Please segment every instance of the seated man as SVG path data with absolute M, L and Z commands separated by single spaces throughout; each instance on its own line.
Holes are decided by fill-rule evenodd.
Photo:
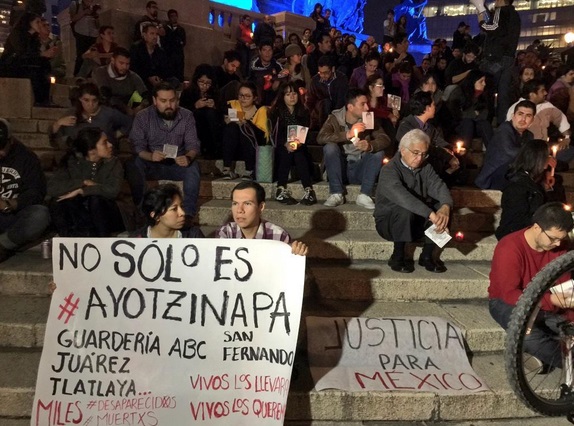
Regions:
M 240 81 L 240 77 L 237 72 L 240 68 L 241 64 L 241 56 L 236 50 L 229 50 L 224 53 L 223 63 L 220 65 L 213 66 L 213 69 L 215 78 L 213 82 L 215 89 L 222 91 L 231 82 L 237 82 L 237 87 Z M 235 96 L 230 99 L 235 99 L 237 95 L 235 92 Z
M 318 74 L 314 75 L 311 80 L 311 84 L 306 99 L 306 105 L 311 115 L 311 123 L 310 127 L 313 129 L 320 129 L 331 112 L 344 107 L 349 83 L 347 77 L 343 73 L 336 71 L 330 56 L 326 55 L 320 58 L 318 64 L 319 69 Z
M 28 243 L 40 237 L 50 224 L 50 217 L 48 208 L 42 204 L 46 194 L 46 181 L 38 159 L 35 154 L 14 138 L 11 134 L 10 124 L 4 119 L 0 118 L 0 222 L 0 262 L 4 261 L 14 254 L 14 252 Z
M 528 129 L 534 118 L 536 111 L 536 106 L 531 101 L 525 100 L 516 104 L 511 121 L 507 121 L 501 124 L 496 130 L 490 143 L 486 151 L 482 168 L 475 180 L 475 184 L 480 188 L 485 189 L 492 189 L 503 190 L 507 183 L 505 176 L 509 166 L 517 156 L 521 146 L 525 141 L 533 139 L 533 135 Z
M 357 205 L 369 209 L 375 209 L 371 196 L 382 162 L 384 150 L 390 148 L 391 142 L 389 137 L 380 126 L 379 122 L 375 121 L 374 130 L 368 130 L 362 120 L 362 114 L 369 110 L 366 93 L 358 89 L 350 89 L 347 95 L 346 106 L 333 112 L 322 127 L 317 138 L 318 143 L 324 145 L 324 161 L 328 179 L 330 195 L 324 205 L 330 207 L 335 207 L 345 203 L 344 194 L 345 190 L 344 185 L 345 176 L 350 184 L 361 184 L 361 191 L 356 200 Z
M 131 116 L 135 115 L 142 108 L 147 106 L 147 102 L 148 90 L 140 76 L 134 72 L 130 70 L 131 60 L 129 50 L 122 48 L 117 48 L 113 51 L 110 64 L 109 65 L 96 68 L 92 74 L 92 78 L 100 90 L 103 98 L 107 98 L 107 103 L 111 106 Z
M 432 166 L 437 174 L 443 179 L 448 178 L 460 167 L 459 161 L 451 150 L 452 148 L 444 139 L 440 131 L 429 122 L 435 115 L 436 108 L 433 100 L 432 93 L 420 91 L 414 94 L 412 98 L 409 102 L 410 115 L 402 119 L 397 130 L 396 138 L 399 140 L 409 131 L 415 129 L 419 129 L 426 133 L 430 138 L 429 157 L 428 161 Z
M 424 162 L 429 153 L 430 139 L 421 129 L 415 129 L 406 133 L 400 140 L 398 153 L 381 169 L 376 194 L 376 206 L 374 214 L 377 232 L 385 239 L 394 243 L 394 250 L 388 263 L 392 270 L 405 273 L 414 272 L 413 260 L 404 258 L 406 243 L 415 241 L 423 237 L 425 229 L 434 224 L 438 233 L 447 231 L 453 200 L 447 187 L 435 172 L 430 164 Z M 438 273 L 446 272 L 446 268 L 442 262 L 433 258 L 434 243 L 427 236 L 418 263 L 428 271 Z
M 501 327 L 507 330 L 513 309 L 524 290 L 536 274 L 551 261 L 566 252 L 566 248 L 561 246 L 561 242 L 567 237 L 574 224 L 571 212 L 560 202 L 551 202 L 543 205 L 537 209 L 532 218 L 532 226 L 512 233 L 502 238 L 496 247 L 493 256 L 490 275 L 489 296 L 489 312 Z M 559 343 L 552 334 L 556 323 L 564 320 L 560 307 L 571 306 L 571 303 L 565 303 L 564 294 L 547 294 L 541 303 L 541 310 L 529 335 L 525 336 L 524 350 L 550 367 L 561 367 L 562 361 Z
M 259 56 L 254 58 L 250 65 L 250 75 L 249 80 L 254 82 L 257 87 L 259 103 L 265 106 L 270 106 L 275 98 L 277 90 L 280 84 L 280 80 L 289 74 L 282 72 L 283 68 L 273 57 L 273 40 L 263 39 L 259 47 Z
M 480 51 L 479 47 L 473 43 L 468 43 L 464 48 L 463 53 L 461 57 L 450 62 L 444 73 L 446 85 L 459 84 L 468 75 L 471 70 L 479 68 L 476 59 Z
M 142 201 L 146 180 L 156 180 L 163 179 L 183 181 L 184 198 L 183 207 L 189 220 L 194 216 L 197 210 L 197 201 L 199 193 L 200 177 L 200 170 L 196 158 L 200 150 L 200 143 L 197 135 L 194 117 L 192 112 L 183 108 L 179 108 L 176 91 L 169 83 L 162 82 L 155 87 L 153 93 L 153 105 L 139 112 L 135 118 L 130 135 L 134 148 L 136 157 L 132 163 L 126 164 L 126 176 L 130 185 L 134 202 L 138 207 Z
M 175 82 L 176 78 L 170 74 L 169 59 L 163 48 L 159 46 L 158 42 L 159 38 L 157 25 L 150 23 L 144 25 L 142 35 L 143 39 L 135 43 L 131 49 L 131 67 L 142 79 L 150 91 L 163 80 L 170 80 Z
M 265 190 L 260 184 L 252 181 L 244 181 L 237 184 L 233 189 L 231 193 L 232 204 L 231 209 L 233 217 L 233 221 L 221 227 L 216 234 L 217 238 L 250 239 L 260 239 L 281 241 L 291 245 L 293 254 L 305 256 L 308 250 L 307 246 L 303 243 L 299 241 L 292 241 L 290 235 L 282 228 L 261 218 L 262 213 L 265 208 Z

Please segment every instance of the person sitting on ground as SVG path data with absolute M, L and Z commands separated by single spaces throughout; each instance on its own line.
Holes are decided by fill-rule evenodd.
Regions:
M 366 86 L 363 90 L 368 93 L 369 111 L 374 112 L 374 119 L 379 121 L 384 131 L 390 138 L 393 150 L 395 150 L 398 144 L 396 138 L 396 126 L 400 116 L 400 112 L 395 108 L 394 109 L 387 106 L 387 100 L 384 94 L 385 87 L 383 78 L 376 74 L 374 74 L 367 78 Z
M 513 78 L 513 81 L 511 85 L 510 98 L 512 105 L 516 102 L 521 98 L 524 85 L 525 84 L 532 79 L 537 78 L 537 74 L 539 74 L 534 66 L 521 66 L 518 76 Z
M 220 65 L 213 66 L 214 78 L 213 85 L 215 89 L 221 92 L 226 92 L 226 86 L 232 82 L 237 85 L 239 84 L 240 78 L 237 72 L 241 66 L 241 55 L 235 50 L 229 50 L 224 52 L 223 63 Z M 236 95 L 231 98 L 235 99 Z
M 245 172 L 240 178 L 246 180 L 252 180 L 254 176 L 256 156 L 256 146 L 265 144 L 269 137 L 267 118 L 267 107 L 257 107 L 257 88 L 253 82 L 244 82 L 239 86 L 238 99 L 228 102 L 229 109 L 235 112 L 237 117 L 232 120 L 228 114 L 224 118 L 226 125 L 223 131 L 222 145 L 223 159 L 223 174 L 222 179 L 229 180 L 237 179 L 239 175 L 231 169 L 234 161 L 241 160 L 245 161 Z
M 110 63 L 114 50 L 119 47 L 115 41 L 115 36 L 114 27 L 106 25 L 100 26 L 98 39 L 82 56 L 83 62 L 77 76 L 86 78 L 90 77 L 94 69 L 98 67 L 107 65 Z
M 199 196 L 200 170 L 196 159 L 200 151 L 200 143 L 197 135 L 194 116 L 192 112 L 179 106 L 175 88 L 166 82 L 161 82 L 153 89 L 153 105 L 139 112 L 134 121 L 130 135 L 130 139 L 133 143 L 135 158 L 132 162 L 126 164 L 126 176 L 129 183 L 135 205 L 139 206 L 142 200 L 147 180 L 160 180 L 165 179 L 183 181 L 184 198 L 183 203 L 187 221 L 190 222 L 197 211 L 197 201 Z
M 221 126 L 223 123 L 216 101 L 217 97 L 213 84 L 214 79 L 213 68 L 208 64 L 200 64 L 195 69 L 190 86 L 181 93 L 180 100 L 180 106 L 193 112 L 196 124 L 197 133 L 201 143 L 201 152 L 207 159 L 216 159 L 221 158 Z
M 304 140 L 300 141 L 297 137 L 289 137 L 288 130 L 300 126 L 309 127 L 309 112 L 303 105 L 295 82 L 284 83 L 279 89 L 277 97 L 267 113 L 272 127 L 271 136 L 275 143 L 275 157 L 277 184 L 275 199 L 281 203 L 289 205 L 297 204 L 296 200 L 292 198 L 291 193 L 287 188 L 287 184 L 291 167 L 295 165 L 305 192 L 299 203 L 306 205 L 314 205 L 317 200 L 313 187 L 311 174 L 312 162 Z
M 337 67 L 337 57 L 332 51 L 332 40 L 329 34 L 320 34 L 318 38 L 314 42 L 315 49 L 307 55 L 307 66 L 309 70 L 311 76 L 314 77 L 319 71 L 319 60 L 325 56 L 330 58 L 330 62 L 332 67 Z
M 124 114 L 113 108 L 100 104 L 100 93 L 97 86 L 93 83 L 84 83 L 77 90 L 77 97 L 75 101 L 75 108 L 71 111 L 67 112 L 63 117 L 55 121 L 50 128 L 52 137 L 56 139 L 60 148 L 66 150 L 71 147 L 70 141 L 76 138 L 80 130 L 87 127 L 98 127 L 107 135 L 112 135 L 108 138 L 115 148 L 119 148 L 119 143 L 115 135 L 117 131 L 126 136 L 129 134 L 132 124 L 132 118 Z
M 430 143 L 428 155 L 429 155 L 428 161 L 436 172 L 444 182 L 454 183 L 453 174 L 459 170 L 460 166 L 459 160 L 452 151 L 452 146 L 444 139 L 441 131 L 433 126 L 430 122 L 435 115 L 436 107 L 430 92 L 423 92 L 421 91 L 414 94 L 409 103 L 409 109 L 411 114 L 404 118 L 400 123 L 397 130 L 396 136 L 398 140 L 402 139 L 406 133 L 414 129 L 419 129 L 429 136 Z
M 94 82 L 105 96 L 107 105 L 117 109 L 127 115 L 134 116 L 138 112 L 149 105 L 148 96 L 148 90 L 145 84 L 138 74 L 130 70 L 131 62 L 131 56 L 129 50 L 122 48 L 118 48 L 113 51 L 111 60 L 109 65 L 96 68 L 91 75 Z
M 490 284 L 488 289 L 489 311 L 493 319 L 507 331 L 513 310 L 527 286 L 538 272 L 550 262 L 566 252 L 566 247 L 561 244 L 567 237 L 574 225 L 571 211 L 558 201 L 541 205 L 532 216 L 531 226 L 511 233 L 499 241 L 494 251 L 489 278 Z M 548 368 L 562 367 L 562 351 L 555 332 L 557 323 L 564 321 L 566 312 L 563 308 L 572 306 L 572 294 L 558 293 L 552 294 L 548 292 L 541 300 L 540 311 L 528 334 L 524 336 L 523 348 L 525 352 L 537 358 L 540 373 L 548 372 Z M 557 284 L 570 278 L 569 273 L 557 279 Z
M 147 222 L 146 226 L 131 233 L 129 237 L 146 238 L 204 238 L 204 235 L 200 228 L 194 226 L 186 227 L 185 211 L 182 206 L 183 200 L 183 196 L 180 189 L 175 184 L 164 184 L 150 189 L 144 194 L 141 206 L 141 210 Z
M 232 202 L 231 209 L 233 220 L 220 228 L 216 233 L 216 238 L 247 239 L 260 239 L 281 241 L 291 245 L 293 254 L 306 256 L 308 251 L 307 245 L 299 241 L 293 241 L 288 233 L 281 227 L 265 220 L 261 217 L 265 207 L 265 190 L 259 183 L 251 181 L 245 181 L 237 184 L 233 189 L 231 193 L 231 198 Z
M 42 18 L 40 23 L 38 35 L 40 40 L 40 52 L 50 51 L 52 47 L 56 47 L 56 53 L 50 60 L 50 67 L 51 65 L 50 75 L 56 78 L 56 82 L 61 84 L 66 82 L 65 81 L 67 71 L 62 42 L 59 37 L 52 33 L 50 23 L 44 18 Z
M 547 92 L 543 81 L 538 79 L 533 79 L 524 84 L 522 95 L 519 102 L 526 99 L 532 101 L 536 106 L 536 114 L 528 130 L 533 133 L 534 139 L 540 139 L 549 141 L 549 129 L 552 124 L 560 133 L 558 147 L 557 159 L 568 163 L 574 160 L 574 147 L 570 148 L 570 138 L 571 132 L 570 125 L 566 116 L 557 108 L 552 104 L 546 100 Z M 511 119 L 514 108 L 518 102 L 517 102 L 511 106 L 507 114 L 507 120 Z
M 317 130 L 321 128 L 329 115 L 333 111 L 344 107 L 348 86 L 348 81 L 345 75 L 335 70 L 332 62 L 330 56 L 324 56 L 319 59 L 319 69 L 318 73 L 312 77 L 311 86 L 307 94 L 306 101 L 306 105 L 311 115 L 311 129 Z
M 384 73 L 379 69 L 380 59 L 380 55 L 376 52 L 371 52 L 365 59 L 365 61 L 363 65 L 356 68 L 353 71 L 349 81 L 349 86 L 357 88 L 363 88 L 366 84 L 368 78 L 373 75 L 376 75 L 382 78 Z
M 450 62 L 445 71 L 445 81 L 446 85 L 455 84 L 460 84 L 468 75 L 471 70 L 478 69 L 478 65 L 476 61 L 480 51 L 479 47 L 473 43 L 470 43 L 464 46 L 462 57 L 454 60 Z
M 475 180 L 475 184 L 480 188 L 485 189 L 495 189 L 502 190 L 508 183 L 506 176 L 509 166 L 516 158 L 521 147 L 525 142 L 534 138 L 532 133 L 528 129 L 534 118 L 536 111 L 536 106 L 531 101 L 525 100 L 520 102 L 516 105 L 512 119 L 501 124 L 494 133 L 492 140 L 492 144 L 488 146 L 484 158 L 482 168 Z
M 290 44 L 285 49 L 285 53 L 286 61 L 284 65 L 283 71 L 288 73 L 287 81 L 294 81 L 298 82 L 298 86 L 307 89 L 311 86 L 311 76 L 306 66 L 302 64 L 302 50 L 298 44 Z
M 347 95 L 346 106 L 332 112 L 318 134 L 317 142 L 323 146 L 324 161 L 329 183 L 329 190 L 330 194 L 324 205 L 330 207 L 335 207 L 345 203 L 345 190 L 344 183 L 347 179 L 350 184 L 357 184 L 361 185 L 360 193 L 357 197 L 356 204 L 367 209 L 375 209 L 371 196 L 373 191 L 385 152 L 391 148 L 391 141 L 389 137 L 379 125 L 377 121 L 374 121 L 375 129 L 369 130 L 362 121 L 363 113 L 369 111 L 367 95 L 359 89 L 350 89 Z
M 429 152 L 430 140 L 427 134 L 418 128 L 406 133 L 399 142 L 399 151 L 381 170 L 376 192 L 376 205 L 374 213 L 377 231 L 381 237 L 394 243 L 394 249 L 388 263 L 392 270 L 404 273 L 414 272 L 414 262 L 405 255 L 406 243 L 416 241 L 423 237 L 425 229 L 432 225 L 436 226 L 436 233 L 448 232 L 447 226 L 450 218 L 453 202 L 451 195 L 446 185 L 435 172 L 430 164 L 425 162 Z M 430 272 L 441 273 L 447 271 L 444 263 L 437 258 L 433 258 L 434 242 L 425 236 L 423 248 L 418 263 Z
M 47 207 L 43 205 L 46 192 L 46 182 L 39 160 L 35 154 L 12 136 L 10 125 L 7 120 L 0 118 L 0 169 L 2 173 L 2 182 L 0 186 L 0 262 L 5 261 L 28 243 L 40 238 L 50 224 L 50 215 Z
M 390 85 L 388 88 L 389 93 L 393 94 L 400 97 L 402 105 L 408 105 L 411 96 L 417 88 L 417 80 L 413 76 L 413 67 L 407 62 L 402 62 L 395 71 L 391 74 Z
M 113 234 L 124 230 L 121 214 L 116 202 L 123 181 L 124 173 L 120 160 L 113 155 L 113 147 L 103 131 L 95 126 L 80 130 L 73 142 L 72 149 L 63 157 L 59 168 L 48 182 L 48 194 L 51 198 L 50 207 L 51 218 L 60 237 L 109 237 Z
M 249 80 L 255 83 L 258 91 L 258 95 L 259 103 L 264 106 L 269 106 L 275 98 L 277 89 L 282 79 L 288 77 L 288 72 L 284 71 L 282 67 L 273 57 L 273 42 L 264 38 L 259 47 L 259 55 L 253 59 L 250 65 L 250 75 Z
M 556 166 L 556 160 L 549 155 L 548 144 L 543 140 L 536 139 L 525 142 L 522 146 L 507 175 L 510 183 L 503 189 L 501 203 L 501 215 L 500 224 L 494 233 L 499 241 L 506 235 L 529 226 L 534 212 L 548 200 L 549 191 L 554 192 L 555 179 L 547 168 Z
M 449 96 L 446 102 L 446 106 L 450 115 L 449 126 L 454 132 L 464 143 L 465 149 L 470 149 L 472 140 L 476 136 L 482 139 L 484 146 L 488 147 L 493 134 L 492 124 L 487 120 L 489 116 L 488 101 L 485 93 L 486 81 L 486 77 L 484 73 L 479 70 L 471 70 L 459 86 L 456 86 Z
M 566 65 L 561 66 L 558 72 L 558 78 L 550 88 L 548 92 L 548 101 L 550 102 L 564 113 L 567 114 L 570 100 L 570 94 L 574 85 L 574 64 Z

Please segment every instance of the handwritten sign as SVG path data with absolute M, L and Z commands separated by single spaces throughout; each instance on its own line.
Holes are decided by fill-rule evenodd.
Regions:
M 257 240 L 133 239 L 60 239 L 54 239 L 53 250 L 54 279 L 58 288 L 53 294 L 38 377 L 31 424 L 35 426 L 50 426 L 63 424 L 168 426 L 189 424 L 254 425 L 272 425 L 283 424 L 302 306 L 305 257 L 292 255 L 290 246 L 281 242 Z
M 445 394 L 470 393 L 487 390 L 486 384 L 473 370 L 468 362 L 460 329 L 448 321 L 438 317 L 349 318 L 345 317 L 322 318 L 318 317 L 306 317 L 309 360 L 316 391 L 332 388 L 350 391 L 419 391 Z

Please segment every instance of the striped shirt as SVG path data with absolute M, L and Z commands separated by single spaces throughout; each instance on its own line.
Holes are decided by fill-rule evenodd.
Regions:
M 261 221 L 254 239 L 275 240 L 284 242 L 290 244 L 291 242 L 291 237 L 284 229 L 279 226 L 267 221 L 261 220 Z M 243 239 L 245 238 L 240 227 L 238 226 L 236 222 L 230 222 L 219 229 L 216 233 L 216 238 L 235 239 Z

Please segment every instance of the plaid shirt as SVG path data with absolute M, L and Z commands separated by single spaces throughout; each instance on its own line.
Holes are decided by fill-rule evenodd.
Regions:
M 270 222 L 262 220 L 261 221 L 254 239 L 275 240 L 284 242 L 290 244 L 291 242 L 291 237 L 284 229 Z M 243 239 L 245 238 L 239 226 L 234 222 L 230 222 L 219 229 L 216 234 L 217 238 Z
M 170 128 L 157 113 L 156 107 L 152 105 L 139 112 L 135 117 L 129 137 L 133 144 L 136 155 L 143 151 L 153 152 L 158 151 L 162 152 L 164 144 L 174 145 L 178 146 L 178 151 L 177 155 L 181 156 L 192 150 L 199 153 L 200 149 L 200 142 L 197 136 L 196 127 L 194 117 L 192 112 L 184 108 L 179 108 Z

